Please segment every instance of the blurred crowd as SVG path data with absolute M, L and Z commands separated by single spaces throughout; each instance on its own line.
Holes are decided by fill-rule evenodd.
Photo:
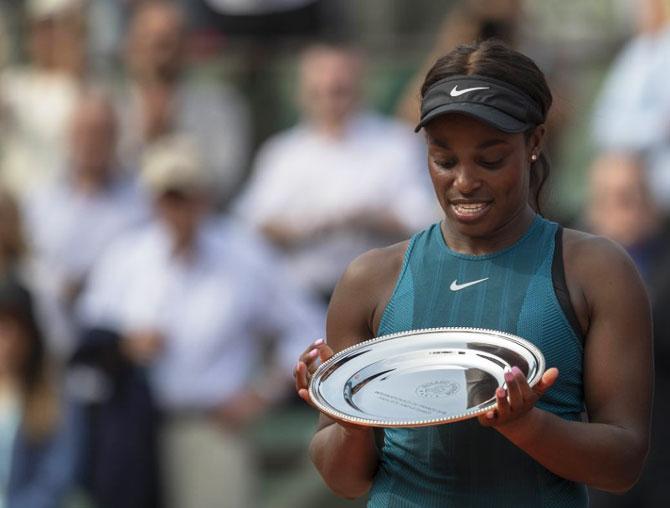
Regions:
M 292 367 L 305 346 L 325 333 L 325 311 L 330 294 L 346 265 L 365 250 L 399 241 L 440 219 L 427 171 L 422 137 L 413 133 L 422 65 L 461 42 L 496 36 L 523 50 L 532 0 L 469 0 L 449 2 L 431 48 L 424 47 L 392 108 L 382 113 L 365 100 L 368 71 L 375 56 L 338 30 L 342 13 L 327 0 L 25 0 L 0 3 L 0 508 L 192 508 L 282 506 L 264 499 L 257 424 L 265 421 L 273 443 L 288 440 L 287 428 L 271 418 L 275 408 L 303 411 L 292 391 Z M 663 478 L 670 474 L 670 437 L 661 424 L 670 410 L 670 324 L 662 303 L 670 292 L 669 235 L 665 220 L 670 207 L 670 92 L 662 78 L 670 61 L 670 1 L 664 0 L 630 1 L 638 27 L 618 52 L 588 114 L 594 161 L 583 169 L 587 197 L 579 213 L 559 218 L 621 243 L 638 266 L 653 298 L 656 328 L 656 401 L 652 453 L 643 479 L 633 492 L 617 499 L 593 492 L 593 506 L 663 506 Z M 279 97 L 266 96 L 263 67 L 288 54 L 294 59 L 294 125 L 278 129 Z M 546 70 L 560 92 L 550 129 L 554 154 L 569 122 L 561 103 L 570 93 L 559 63 Z M 229 41 L 244 39 L 233 57 L 244 61 L 245 79 L 233 81 L 214 71 Z M 286 506 L 339 505 L 308 479 L 294 484 L 306 490 Z M 306 444 L 315 419 L 295 420 Z M 294 468 L 299 479 L 303 461 L 280 462 L 280 469 Z

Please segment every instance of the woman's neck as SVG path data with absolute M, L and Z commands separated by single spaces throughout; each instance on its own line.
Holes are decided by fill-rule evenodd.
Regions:
M 460 233 L 457 228 L 449 226 L 447 221 L 443 220 L 441 224 L 442 235 L 447 246 L 452 250 L 461 254 L 476 255 L 484 255 L 500 251 L 516 243 L 528 230 L 532 224 L 537 214 L 530 206 L 526 206 L 507 221 L 501 224 L 495 231 L 489 232 L 482 236 L 471 236 Z

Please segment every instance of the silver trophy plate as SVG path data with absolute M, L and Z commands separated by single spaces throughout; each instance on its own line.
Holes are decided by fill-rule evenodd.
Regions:
M 312 400 L 319 410 L 335 419 L 365 426 L 380 427 L 413 427 L 448 423 L 478 416 L 495 407 L 495 392 L 498 387 L 505 387 L 504 372 L 515 365 L 525 374 L 530 387 L 539 381 L 545 369 L 545 360 L 539 349 L 528 341 L 514 335 L 494 330 L 470 328 L 432 328 L 382 336 L 361 343 L 341 351 L 319 366 L 310 381 L 309 392 Z

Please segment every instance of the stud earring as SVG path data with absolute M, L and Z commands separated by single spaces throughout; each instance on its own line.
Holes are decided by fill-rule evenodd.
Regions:
M 536 154 L 532 154 L 531 157 L 531 161 L 535 162 L 536 160 L 537 162 L 538 156 L 537 154 Z

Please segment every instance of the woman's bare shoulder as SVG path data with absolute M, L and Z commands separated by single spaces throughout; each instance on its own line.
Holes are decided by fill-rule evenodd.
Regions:
M 607 238 L 571 229 L 566 229 L 563 242 L 565 271 L 566 279 L 572 294 L 573 288 L 582 295 L 589 309 L 593 309 L 599 301 L 607 301 L 613 296 L 646 299 L 646 293 L 643 282 L 633 261 L 623 247 Z
M 389 246 L 370 250 L 359 256 L 350 264 L 342 278 L 341 282 L 358 285 L 361 284 L 366 285 L 386 282 L 389 277 L 395 279 L 401 268 L 406 250 L 410 241 L 408 240 Z
M 594 270 L 598 272 L 612 268 L 612 264 L 625 266 L 624 270 L 634 269 L 633 263 L 626 251 L 618 244 L 604 237 L 573 229 L 565 228 L 563 238 L 564 260 L 572 266 L 578 267 L 587 272 Z

